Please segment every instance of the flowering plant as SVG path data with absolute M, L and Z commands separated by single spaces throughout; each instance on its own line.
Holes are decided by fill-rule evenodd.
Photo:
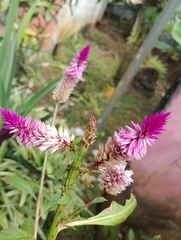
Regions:
M 85 159 L 89 146 L 93 144 L 96 138 L 96 120 L 91 114 L 89 127 L 85 131 L 81 138 L 76 138 L 72 132 L 67 128 L 63 126 L 55 127 L 55 121 L 59 105 L 67 101 L 74 88 L 81 78 L 87 64 L 90 47 L 89 45 L 82 49 L 78 55 L 73 60 L 68 68 L 66 69 L 62 78 L 53 92 L 53 98 L 56 102 L 56 104 L 53 118 L 51 126 L 37 119 L 33 120 L 27 116 L 24 118 L 16 113 L 4 108 L 1 108 L 2 121 L 4 125 L 4 129 L 8 131 L 10 137 L 18 137 L 18 142 L 27 148 L 35 147 L 41 152 L 45 151 L 45 156 L 42 169 L 38 198 L 34 196 L 36 200 L 36 209 L 34 229 L 34 235 L 30 236 L 26 231 L 17 232 L 17 229 L 12 231 L 14 237 L 17 233 L 19 238 L 24 237 L 27 239 L 37 239 L 38 229 L 38 225 L 40 217 L 40 204 L 42 200 L 42 194 L 47 162 L 53 153 L 58 152 L 72 152 L 75 158 L 70 165 L 62 192 L 57 201 L 57 209 L 47 239 L 52 240 L 56 239 L 58 232 L 69 227 L 73 227 L 81 225 L 103 225 L 112 226 L 123 222 L 133 211 L 136 206 L 136 199 L 132 193 L 131 198 L 127 200 L 124 207 L 113 201 L 110 207 L 104 210 L 97 215 L 86 219 L 79 216 L 80 212 L 95 202 L 100 202 L 99 197 L 105 192 L 112 195 L 117 195 L 123 192 L 133 181 L 132 177 L 133 173 L 128 167 L 129 162 L 140 160 L 146 155 L 147 149 L 147 144 L 152 146 L 158 136 L 163 130 L 170 113 L 166 112 L 157 113 L 149 117 L 145 117 L 141 126 L 139 124 L 132 122 L 132 128 L 127 126 L 114 133 L 113 136 L 109 137 L 105 145 L 100 144 L 94 162 L 90 165 L 86 165 Z M 99 183 L 100 192 L 92 199 L 82 206 L 74 207 L 75 203 L 71 197 L 76 189 L 75 185 L 79 176 L 87 186 L 93 186 L 85 177 L 95 173 L 99 175 L 97 179 Z M 2 230 L 0 236 L 6 234 L 6 230 Z

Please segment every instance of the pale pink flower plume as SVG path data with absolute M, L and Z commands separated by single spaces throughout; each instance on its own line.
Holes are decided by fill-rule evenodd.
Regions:
M 97 166 L 98 169 L 112 165 L 116 165 L 120 163 L 124 164 L 123 163 L 124 160 L 125 162 L 125 158 L 122 155 L 119 147 L 116 141 L 115 136 L 111 137 L 108 137 L 108 139 L 104 146 L 101 142 L 99 145 L 99 149 L 95 159 Z
M 64 151 L 67 149 L 69 149 L 71 144 L 74 139 L 74 135 L 73 134 L 70 138 L 68 130 L 69 129 L 63 128 L 61 125 L 58 130 L 53 126 L 47 125 L 40 121 L 38 121 L 36 131 L 32 131 L 30 134 L 31 141 L 29 143 L 29 147 L 33 146 L 37 147 L 37 148 L 40 152 L 45 151 L 49 151 L 47 152 L 53 153 L 57 151 Z
M 72 61 L 70 65 L 65 71 L 63 78 L 62 78 L 53 92 L 53 93 L 52 97 L 59 103 L 63 103 L 67 101 L 74 88 L 78 82 L 81 78 L 84 70 L 86 69 L 87 65 L 87 61 L 89 53 L 90 47 L 89 45 L 88 45 L 80 51 L 80 52 Z
M 118 133 L 116 131 L 115 134 L 116 140 L 118 144 L 121 149 L 122 154 L 130 161 L 139 160 L 145 156 L 147 152 L 147 144 L 151 146 L 152 146 L 156 139 L 157 139 L 157 135 L 161 134 L 164 129 L 164 126 L 170 114 L 169 112 L 162 112 L 160 113 L 156 113 L 155 115 L 151 115 L 149 118 L 146 116 L 144 117 L 143 122 L 141 126 L 140 125 L 133 122 L 131 122 L 133 127 L 133 128 L 127 126 L 123 129 L 120 129 Z
M 101 173 L 98 179 L 99 181 L 99 186 L 101 190 L 111 195 L 117 195 L 121 193 L 126 189 L 126 187 L 130 185 L 133 181 L 134 180 L 130 177 L 134 174 L 133 173 L 131 170 L 125 170 L 126 165 L 122 164 L 118 164 L 120 165 L 116 165 L 110 166 L 101 170 Z
M 41 120 L 36 120 L 32 121 L 31 118 L 27 117 L 23 118 L 19 115 L 6 109 L 1 108 L 2 118 L 2 120 L 4 124 L 4 128 L 5 128 L 11 131 L 8 132 L 13 134 L 12 137 L 18 136 L 18 142 L 22 143 L 25 147 L 37 147 L 41 152 L 44 151 L 52 152 L 59 151 L 57 150 L 63 151 L 69 148 L 74 138 L 73 134 L 70 138 L 68 130 L 65 128 L 61 127 L 57 130 L 54 126 L 47 125 L 40 121 Z

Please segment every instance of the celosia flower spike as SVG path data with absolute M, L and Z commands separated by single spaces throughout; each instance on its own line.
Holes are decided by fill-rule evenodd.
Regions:
M 22 143 L 24 146 L 29 148 L 32 147 L 37 147 L 38 150 L 42 152 L 43 151 L 47 151 L 52 153 L 59 150 L 59 151 L 63 151 L 69 148 L 74 138 L 73 134 L 70 138 L 69 135 L 68 129 L 64 128 L 61 126 L 58 130 L 53 126 L 47 125 L 40 121 L 41 120 L 36 120 L 32 121 L 31 118 L 27 117 L 23 118 L 15 113 L 5 109 L 1 108 L 2 118 L 4 124 L 4 128 L 8 129 L 13 134 L 12 137 L 18 136 L 18 142 Z
M 2 108 L 1 107 L 2 120 L 4 124 L 4 128 L 9 130 L 9 134 L 10 132 L 12 134 L 12 138 L 16 136 L 18 136 L 18 142 L 20 142 L 26 145 L 26 143 L 30 141 L 29 137 L 29 133 L 35 129 L 36 125 L 36 121 L 31 121 L 31 118 L 27 117 L 23 118 L 19 115 L 9 110 Z
M 65 74 L 65 75 L 69 76 L 77 83 L 81 78 L 84 70 L 86 69 L 87 65 L 87 61 L 90 49 L 90 45 L 88 45 L 82 49 L 79 53 L 73 60 L 68 68 L 66 69 Z
M 74 135 L 73 134 L 70 138 L 69 135 L 68 129 L 64 128 L 61 125 L 58 130 L 54 127 L 56 126 L 51 126 L 43 123 L 43 122 L 37 120 L 37 126 L 36 131 L 33 131 L 30 133 L 31 141 L 29 142 L 30 148 L 33 142 L 33 146 L 37 147 L 37 149 L 41 152 L 46 150 L 47 151 L 51 153 L 53 153 L 57 151 L 64 151 L 70 147 L 70 145 L 74 139 Z
M 126 126 L 125 129 L 120 129 L 118 133 L 116 131 L 115 134 L 116 140 L 120 148 L 122 153 L 127 159 L 132 161 L 137 160 L 139 160 L 145 156 L 147 151 L 147 145 L 148 143 L 151 147 L 157 138 L 157 135 L 161 134 L 161 132 L 165 129 L 163 128 L 170 114 L 169 112 L 162 112 L 160 113 L 156 113 L 155 115 L 151 115 L 149 118 L 145 117 L 141 126 L 137 123 L 131 122 L 133 127 L 133 128 Z
M 99 186 L 102 191 L 104 190 L 107 193 L 111 195 L 117 195 L 121 193 L 126 189 L 126 187 L 130 185 L 133 181 L 134 180 L 130 177 L 134 174 L 133 173 L 131 170 L 125 170 L 126 165 L 118 164 L 120 165 L 116 165 L 110 166 L 101 170 L 101 173 L 98 179 L 99 181 Z
M 53 92 L 53 93 L 52 97 L 59 103 L 63 103 L 67 101 L 69 98 L 69 97 L 75 86 L 81 78 L 83 73 L 83 72 L 87 66 L 87 61 L 89 53 L 90 47 L 89 45 L 88 45 L 80 51 L 80 52 L 73 60 L 68 68 L 66 69 L 63 77 Z
M 121 153 L 120 148 L 117 143 L 116 140 L 115 136 L 111 137 L 108 137 L 108 139 L 104 146 L 101 142 L 101 144 L 99 144 L 99 149 L 95 159 L 96 163 L 98 169 L 112 165 L 117 165 L 121 163 L 122 165 L 124 162 L 126 163 L 124 156 Z
M 92 115 L 91 113 L 90 115 L 90 124 L 87 130 L 85 130 L 85 132 L 83 136 L 82 137 L 82 142 L 85 147 L 87 147 L 93 144 L 96 138 L 96 133 L 95 135 L 96 129 L 96 120 Z

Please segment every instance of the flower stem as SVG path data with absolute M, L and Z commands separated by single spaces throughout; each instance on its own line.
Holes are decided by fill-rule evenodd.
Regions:
M 55 120 L 57 115 L 59 103 L 56 103 L 56 104 L 53 117 L 52 124 L 53 126 L 55 124 Z
M 44 182 L 45 176 L 46 167 L 47 163 L 48 156 L 48 152 L 46 152 L 45 155 L 43 165 L 41 176 L 39 191 L 38 197 L 36 203 L 36 208 L 35 221 L 34 232 L 34 236 L 35 240 L 37 238 L 38 226 L 39 219 L 40 205 L 42 194 Z M 53 115 L 52 125 L 54 125 L 58 109 L 59 104 L 57 103 L 55 107 L 54 116 Z
M 36 210 L 35 221 L 34 232 L 34 236 L 35 240 L 37 238 L 38 224 L 39 218 L 40 204 L 42 193 L 44 181 L 45 175 L 46 166 L 48 157 L 48 153 L 46 151 L 45 156 L 43 166 L 41 177 L 40 184 L 39 192 L 36 204 Z
M 78 171 L 79 169 L 82 165 L 82 163 L 87 152 L 87 148 L 86 148 L 83 146 L 81 146 L 80 151 L 79 151 L 77 160 L 73 163 L 67 178 L 65 185 L 65 192 L 69 187 L 69 186 L 73 185 L 76 181 L 78 175 Z M 66 205 L 60 204 L 59 204 L 57 208 L 53 222 L 51 226 L 51 227 L 47 240 L 55 240 L 59 231 L 59 225 L 65 206 Z

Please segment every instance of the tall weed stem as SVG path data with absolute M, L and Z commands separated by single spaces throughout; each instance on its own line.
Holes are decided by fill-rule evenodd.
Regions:
M 43 165 L 41 176 L 40 183 L 39 192 L 38 197 L 36 203 L 36 210 L 35 219 L 34 234 L 34 238 L 37 239 L 38 225 L 39 220 L 40 204 L 41 201 L 43 188 L 45 176 L 46 167 L 48 158 L 48 152 L 46 152 L 45 155 Z M 52 125 L 54 125 L 55 121 L 57 115 L 58 107 L 59 104 L 57 103 L 55 107 L 54 116 L 53 115 Z

